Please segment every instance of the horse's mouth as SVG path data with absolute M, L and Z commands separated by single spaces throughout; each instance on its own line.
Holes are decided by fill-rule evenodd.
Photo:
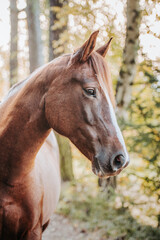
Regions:
M 122 171 L 124 167 L 123 167 L 119 169 L 115 172 L 109 171 L 108 172 L 104 171 L 102 167 L 99 163 L 98 161 L 93 161 L 92 164 L 92 170 L 94 174 L 100 178 L 108 178 L 112 176 L 116 176 Z

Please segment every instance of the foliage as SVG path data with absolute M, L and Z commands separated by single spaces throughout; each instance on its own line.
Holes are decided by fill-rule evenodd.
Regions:
M 66 186 L 63 189 L 63 195 L 61 196 L 61 200 L 59 204 L 58 213 L 60 213 L 71 218 L 73 220 L 79 220 L 84 223 L 80 226 L 85 231 L 100 231 L 99 234 L 105 238 L 103 239 L 120 239 L 129 240 L 133 239 L 150 240 L 155 240 L 160 238 L 160 229 L 156 229 L 149 226 L 140 225 L 132 216 L 130 212 L 128 207 L 125 206 L 125 202 L 123 196 L 119 194 L 115 194 L 114 192 L 109 196 L 104 192 L 97 190 L 94 185 L 88 187 L 85 182 L 80 182 L 76 181 L 76 183 L 74 182 L 70 183 L 70 186 Z M 120 201 L 122 204 L 118 205 Z
M 151 194 L 157 196 L 157 203 L 160 203 L 160 147 L 160 96 L 159 98 L 160 90 L 160 80 L 158 77 L 159 71 L 157 67 L 153 67 L 150 61 L 143 61 L 139 67 L 139 76 L 137 76 L 137 81 L 134 86 L 133 98 L 130 107 L 130 117 L 128 121 L 125 125 L 125 128 L 128 133 L 127 143 L 130 152 L 136 152 L 144 161 L 145 170 L 140 173 L 139 177 L 143 179 L 143 186 L 145 193 L 149 195 Z
M 124 40 L 125 28 L 123 27 L 124 19 L 123 13 L 124 9 L 123 1 L 118 3 L 119 7 L 119 11 L 115 10 L 115 5 L 110 3 L 109 1 L 101 0 L 92 0 L 88 1 L 86 0 L 80 1 L 76 0 L 72 0 L 67 4 L 63 3 L 63 8 L 57 7 L 53 7 L 52 10 L 56 12 L 57 17 L 57 21 L 53 27 L 54 30 L 63 28 L 66 23 L 66 18 L 68 18 L 68 26 L 66 30 L 62 33 L 59 40 L 52 43 L 55 49 L 56 47 L 56 52 L 60 54 L 63 52 L 72 52 L 81 45 L 84 41 L 84 39 L 87 39 L 92 32 L 98 29 L 101 30 L 97 40 L 97 47 L 101 46 L 106 43 L 111 36 L 115 39 L 112 42 L 111 51 L 109 51 L 108 57 L 113 66 L 111 70 L 114 82 L 118 74 L 121 61 L 122 53 L 122 45 L 124 44 Z

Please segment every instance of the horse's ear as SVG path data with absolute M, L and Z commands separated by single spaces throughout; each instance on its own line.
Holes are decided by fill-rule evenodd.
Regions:
M 72 60 L 82 62 L 88 61 L 87 60 L 92 52 L 95 46 L 98 33 L 100 32 L 98 31 L 94 31 L 96 32 L 93 32 L 87 41 L 76 51 L 75 52 L 73 55 Z
M 95 51 L 98 52 L 101 56 L 105 57 L 107 53 L 110 46 L 110 44 L 113 38 L 111 37 L 109 41 L 104 45 Z

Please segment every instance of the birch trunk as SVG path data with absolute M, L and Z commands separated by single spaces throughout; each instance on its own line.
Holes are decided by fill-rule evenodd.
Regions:
M 62 3 L 58 0 L 50 0 L 50 15 L 49 32 L 49 61 L 53 60 L 54 58 L 58 57 L 58 54 L 55 53 L 53 46 L 53 41 L 59 40 L 60 34 L 60 29 L 53 30 L 52 27 L 53 29 L 54 24 L 57 20 L 56 14 L 54 10 L 53 12 L 53 7 L 60 7 L 60 8 L 62 7 Z
M 39 4 L 39 0 L 27 0 L 27 6 L 26 10 L 27 16 L 28 32 L 29 38 L 29 56 L 30 68 L 30 72 L 32 72 L 37 68 L 42 65 L 43 65 L 44 61 L 42 48 L 41 33 L 40 22 L 39 18 L 40 12 Z
M 132 86 L 136 73 L 136 63 L 138 50 L 139 40 L 138 42 L 139 34 L 139 30 L 141 18 L 139 2 L 139 0 L 127 0 L 127 22 L 126 29 L 125 48 L 124 46 L 122 65 L 119 74 L 118 82 L 117 83 L 116 90 L 117 114 L 118 118 L 120 118 L 127 119 L 128 115 L 127 114 L 127 109 L 130 103 L 132 95 Z M 117 177 L 111 177 L 106 180 L 104 179 L 100 179 L 98 183 L 106 191 L 110 188 L 108 187 L 116 188 L 117 184 Z
M 62 180 L 65 181 L 69 181 L 73 179 L 74 178 L 72 162 L 72 156 L 70 144 L 69 140 L 65 138 L 58 134 L 56 134 L 57 139 L 59 147 L 60 153 L 61 174 Z M 49 33 L 49 62 L 60 55 L 55 51 L 53 42 L 59 40 L 61 35 L 66 28 L 67 30 L 67 22 L 66 20 L 66 25 L 60 28 L 54 29 L 53 31 L 53 27 L 56 21 L 58 20 L 56 14 L 53 9 L 53 7 L 57 7 L 62 8 L 64 3 L 67 3 L 67 1 L 63 1 L 63 5 L 61 0 L 50 0 L 50 14 Z
M 138 40 L 139 38 L 139 30 L 141 19 L 139 0 L 127 0 L 127 19 L 126 34 L 125 45 L 123 53 L 123 58 L 122 65 L 120 71 L 116 89 L 116 100 L 118 108 L 118 116 L 120 117 L 127 118 L 127 113 L 126 111 L 130 103 L 132 94 L 132 86 L 136 73 L 136 65 L 139 42 Z
M 18 13 L 17 4 L 17 0 L 10 0 L 10 22 L 11 26 L 10 39 L 10 87 L 16 83 L 18 79 L 18 60 L 17 56 L 18 50 L 17 36 L 18 32 Z
M 60 1 L 62 0 L 50 0 L 50 24 L 49 29 L 50 27 L 49 36 L 49 59 L 50 61 L 55 58 L 59 56 L 60 54 L 64 53 L 65 47 L 65 42 L 62 43 L 64 44 L 58 44 L 58 48 L 61 48 L 61 51 L 57 51 L 57 50 L 54 46 L 54 42 L 58 42 L 61 36 L 61 35 L 67 28 L 68 19 L 64 16 L 66 18 L 65 25 L 60 26 L 59 28 L 53 29 L 54 25 L 58 19 L 57 18 L 56 12 L 52 9 L 55 7 L 63 8 L 64 4 L 67 4 L 68 2 L 68 0 Z

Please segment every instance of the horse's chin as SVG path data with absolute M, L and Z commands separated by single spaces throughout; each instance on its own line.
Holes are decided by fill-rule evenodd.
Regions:
M 111 172 L 107 172 L 109 173 L 101 172 L 103 171 L 92 166 L 92 170 L 94 174 L 100 178 L 106 179 L 113 176 L 117 176 L 123 169 L 119 169 L 119 170 L 113 173 Z

